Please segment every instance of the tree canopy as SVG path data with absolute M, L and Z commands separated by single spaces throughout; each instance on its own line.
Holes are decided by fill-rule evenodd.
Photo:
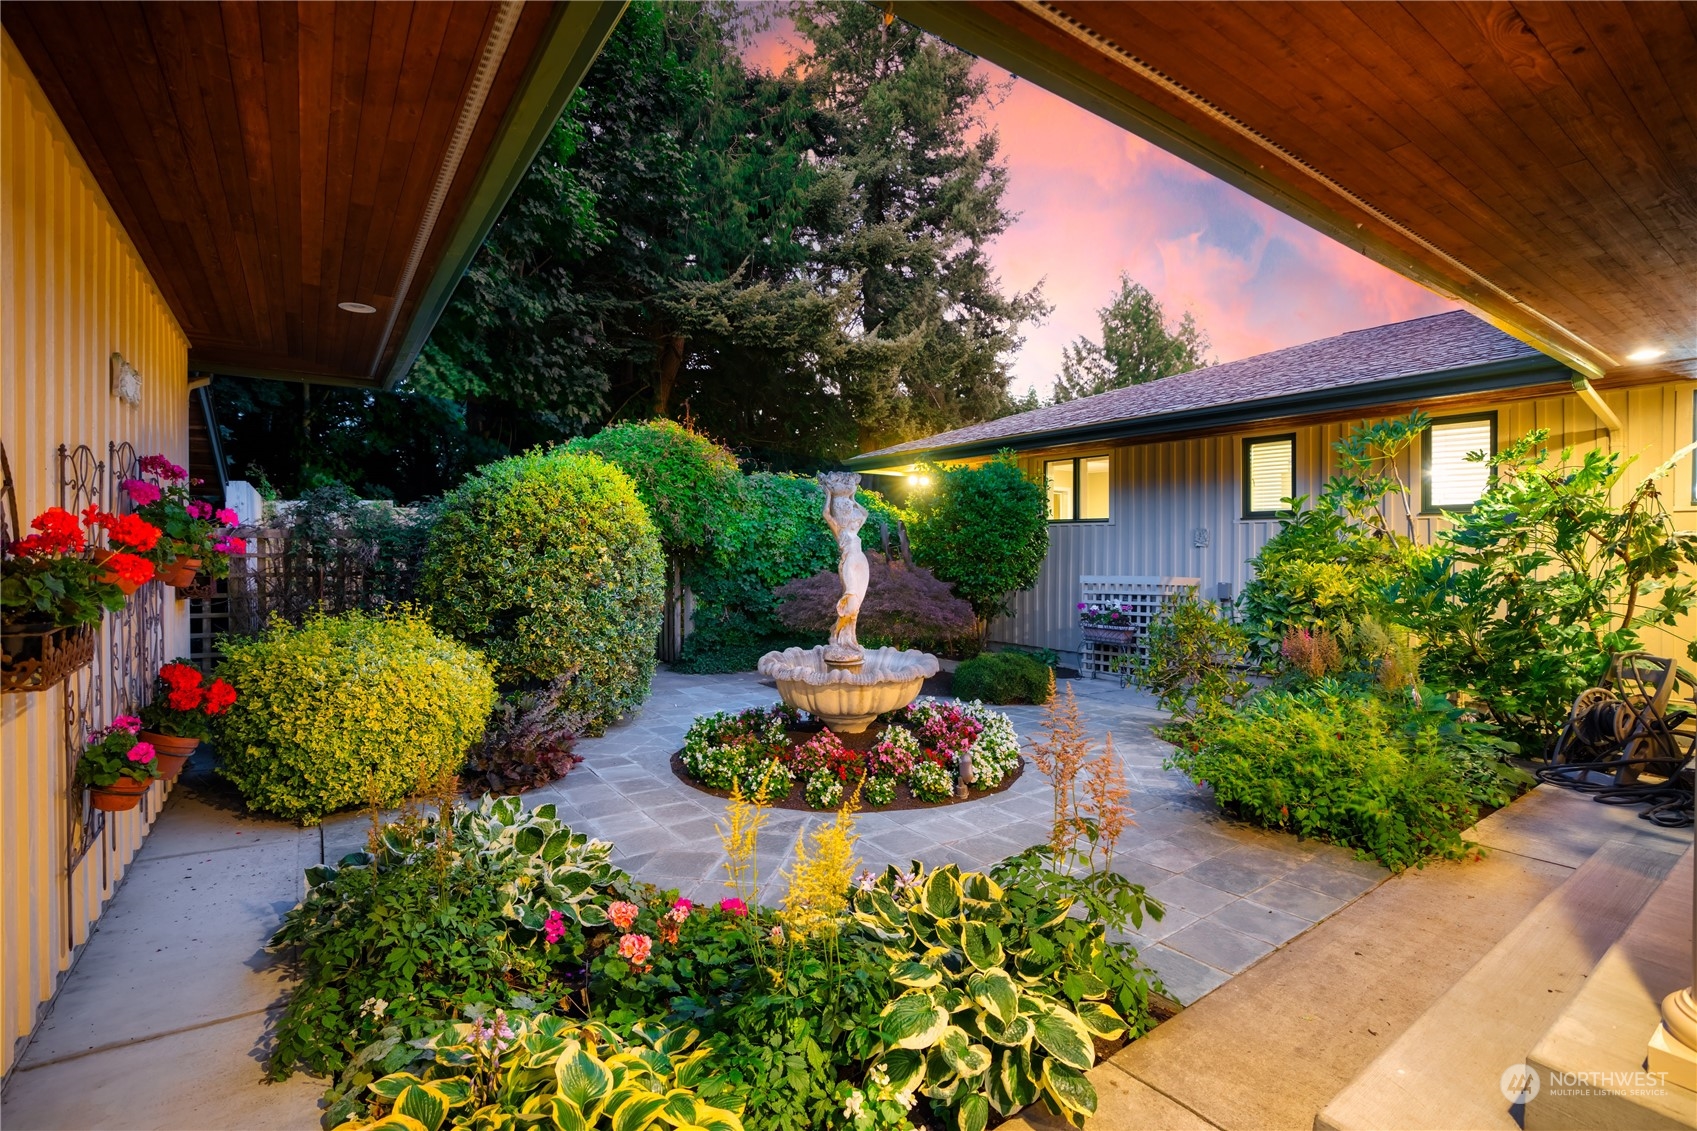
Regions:
M 1172 323 L 1157 296 L 1126 274 L 1121 274 L 1119 290 L 1107 306 L 1099 310 L 1103 338 L 1100 343 L 1081 336 L 1065 349 L 1061 373 L 1055 382 L 1053 400 L 1058 403 L 1139 384 L 1209 365 L 1209 339 L 1189 310 Z

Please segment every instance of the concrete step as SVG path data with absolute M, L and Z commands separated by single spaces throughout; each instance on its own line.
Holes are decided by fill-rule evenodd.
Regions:
M 1646 1044 L 1659 1023 L 1661 999 L 1692 982 L 1694 853 L 1687 851 L 1633 920 L 1529 1054 L 1525 1063 L 1539 1075 L 1539 1089 L 1525 1104 L 1525 1131 L 1574 1131 L 1578 1129 L 1629 1128 L 1639 1131 L 1670 1131 L 1697 1126 L 1697 1094 L 1670 1081 L 1650 1078 L 1643 1072 Z
M 1605 842 L 1486 955 L 1441 996 L 1314 1118 L 1316 1131 L 1448 1131 L 1452 1129 L 1519 1131 L 1518 1112 L 1501 1091 L 1504 1072 L 1523 1064 L 1529 1050 L 1583 986 L 1587 977 L 1675 865 L 1685 845 L 1640 837 L 1636 829 Z

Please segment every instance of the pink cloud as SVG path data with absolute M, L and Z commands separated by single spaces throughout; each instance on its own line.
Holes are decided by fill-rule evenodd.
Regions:
M 1110 300 L 1124 271 L 1153 291 L 1174 317 L 1189 308 L 1210 337 L 1215 358 L 1231 360 L 1351 330 L 1453 309 L 1455 305 L 1142 139 L 1033 84 L 981 61 L 980 71 L 998 87 L 998 102 L 985 112 L 985 124 L 998 132 L 1010 179 L 1003 205 L 1020 216 L 989 250 L 1004 286 L 1023 291 L 1040 283 L 1053 312 L 1042 324 L 1026 327 L 1023 346 L 1012 360 L 1014 390 L 1048 392 L 1066 345 L 1079 336 L 1099 334 L 1098 309 Z M 794 55 L 794 31 L 785 20 L 759 35 L 743 50 L 746 60 L 780 71 Z

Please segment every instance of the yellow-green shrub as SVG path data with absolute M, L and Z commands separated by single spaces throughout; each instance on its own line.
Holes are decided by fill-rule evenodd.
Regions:
M 538 685 L 568 674 L 573 678 L 558 700 L 560 711 L 581 717 L 592 735 L 645 700 L 655 665 L 655 646 L 664 596 L 664 562 L 653 524 L 627 474 L 598 456 L 559 449 L 532 452 L 487 465 L 447 496 L 431 536 L 419 588 L 431 605 L 433 622 L 444 631 L 485 651 L 503 684 Z
M 488 664 L 478 652 L 438 636 L 419 615 L 405 611 L 382 617 L 361 613 L 312 617 L 296 628 L 279 622 L 258 638 L 226 641 L 220 673 L 236 687 L 239 699 L 224 716 L 216 738 L 221 771 L 240 791 L 250 808 L 312 824 L 328 813 L 372 800 L 394 805 L 427 778 L 460 769 L 470 743 L 481 736 L 496 694 Z

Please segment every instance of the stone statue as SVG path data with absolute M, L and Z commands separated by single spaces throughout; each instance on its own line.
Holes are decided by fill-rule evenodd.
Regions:
M 839 552 L 839 574 L 845 590 L 837 605 L 837 619 L 825 653 L 826 660 L 835 664 L 850 665 L 861 663 L 863 654 L 856 635 L 856 620 L 868 586 L 869 569 L 859 536 L 860 529 L 869 516 L 867 510 L 855 498 L 860 476 L 851 472 L 829 472 L 818 475 L 825 492 L 824 517 L 836 540 Z

